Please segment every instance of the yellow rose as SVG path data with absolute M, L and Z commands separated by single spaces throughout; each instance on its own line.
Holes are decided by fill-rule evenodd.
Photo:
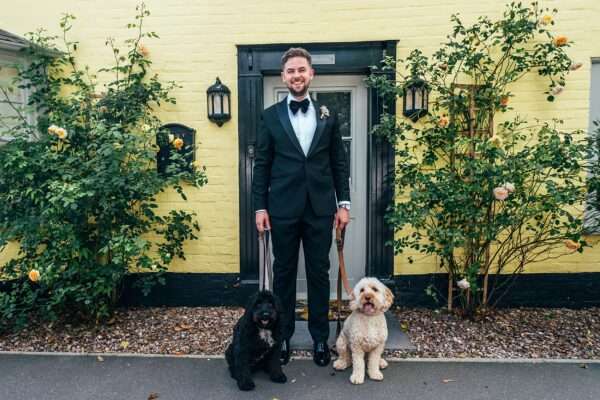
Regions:
M 28 274 L 29 279 L 33 282 L 38 282 L 40 279 L 40 274 L 38 270 L 32 269 Z
M 59 127 L 55 125 L 52 125 L 48 127 L 48 133 L 52 135 L 54 135 L 56 134 L 56 130 L 60 128 Z
M 141 43 L 139 43 L 138 46 L 138 51 L 142 56 L 147 57 L 148 57 L 149 53 L 149 51 L 145 45 Z
M 447 127 L 449 123 L 449 121 L 448 117 L 444 116 L 441 116 L 439 120 L 438 125 L 443 128 Z
M 581 62 L 575 62 L 577 63 L 572 63 L 569 68 L 571 71 L 575 71 L 579 69 L 583 66 L 583 63 Z
M 182 149 L 184 145 L 184 141 L 180 138 L 178 138 L 173 141 L 173 146 L 177 149 L 175 150 L 180 150 Z
M 507 182 L 502 185 L 509 193 L 513 193 L 515 191 L 515 187 L 514 184 Z
M 66 129 L 62 128 L 57 128 L 55 132 L 56 132 L 57 137 L 61 140 L 65 140 L 68 135 Z
M 557 95 L 558 95 L 564 91 L 564 87 L 560 85 L 558 85 L 553 88 L 552 87 L 551 93 L 556 96 Z
M 576 251 L 577 250 L 581 247 L 580 243 L 574 241 L 570 239 L 568 239 L 564 241 L 566 247 L 570 250 Z
M 555 46 L 560 47 L 566 45 L 568 41 L 568 39 L 567 37 L 563 35 L 560 35 L 555 38 L 554 38 L 553 42 Z
M 489 138 L 489 141 L 492 146 L 499 148 L 502 146 L 503 142 L 502 138 L 496 135 L 493 135 L 493 136 Z
M 540 24 L 543 25 L 548 25 L 552 23 L 553 21 L 553 17 L 550 15 L 545 15 L 540 18 Z

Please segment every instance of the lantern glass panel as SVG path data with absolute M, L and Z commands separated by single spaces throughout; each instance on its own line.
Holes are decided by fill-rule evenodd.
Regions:
M 219 97 L 222 97 L 215 94 L 213 94 L 213 100 L 214 110 L 213 114 L 215 115 L 217 114 L 221 114 L 222 107 L 221 106 L 222 99 Z
M 413 89 L 412 88 L 408 88 L 406 91 L 406 99 L 405 104 L 404 106 L 406 111 L 409 111 L 414 110 L 413 91 Z
M 229 114 L 229 95 L 225 94 L 223 97 L 223 110 L 224 114 Z
M 422 110 L 423 108 L 423 93 L 422 88 L 417 87 L 416 89 L 415 87 L 415 98 L 413 110 Z
M 209 94 L 208 101 L 208 112 L 209 116 L 214 114 L 214 96 L 213 94 Z

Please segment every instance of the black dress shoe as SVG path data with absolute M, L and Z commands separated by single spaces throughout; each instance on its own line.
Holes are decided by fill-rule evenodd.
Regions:
M 285 365 L 289 362 L 290 358 L 290 346 L 289 339 L 284 339 L 281 344 L 280 361 L 281 365 Z
M 323 342 L 316 342 L 314 346 L 313 361 L 319 366 L 327 366 L 331 359 L 330 352 L 327 343 Z

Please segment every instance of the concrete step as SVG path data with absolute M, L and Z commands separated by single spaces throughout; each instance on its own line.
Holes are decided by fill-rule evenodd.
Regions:
M 390 312 L 385 313 L 388 330 L 388 338 L 386 344 L 386 349 L 393 350 L 412 350 L 416 348 L 410 341 L 410 340 L 407 334 L 401 330 L 400 325 L 396 317 Z M 296 321 L 295 326 L 295 332 L 290 342 L 290 346 L 292 350 L 313 350 L 313 342 L 308 329 L 308 321 Z M 335 343 L 336 325 L 336 321 L 330 321 L 330 335 L 328 343 L 331 348 Z

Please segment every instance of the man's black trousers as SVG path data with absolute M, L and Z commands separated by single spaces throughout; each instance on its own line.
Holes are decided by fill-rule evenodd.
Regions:
M 327 342 L 329 335 L 329 324 L 328 320 L 330 287 L 329 276 L 329 254 L 332 242 L 332 235 L 334 216 L 316 216 L 308 200 L 303 216 L 291 218 L 270 217 L 274 257 L 273 270 L 274 276 L 273 291 L 281 300 L 284 312 L 282 317 L 283 327 L 282 337 L 287 340 L 293 335 L 295 323 L 296 287 L 299 247 L 301 240 L 303 246 L 306 270 L 309 319 L 307 326 L 314 342 Z

